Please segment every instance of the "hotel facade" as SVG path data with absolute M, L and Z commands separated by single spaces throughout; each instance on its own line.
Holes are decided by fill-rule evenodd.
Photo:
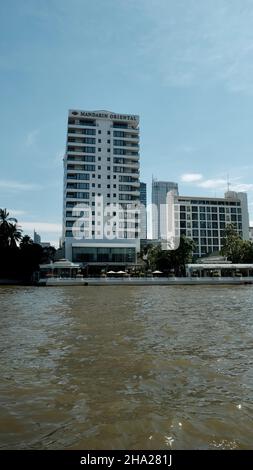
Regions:
M 224 198 L 198 197 L 184 197 L 172 192 L 173 200 L 174 207 L 173 212 L 169 211 L 168 217 L 170 222 L 172 217 L 174 217 L 173 223 L 175 228 L 175 236 L 179 237 L 183 235 L 191 239 L 195 242 L 195 246 L 194 257 L 201 257 L 211 253 L 219 252 L 222 248 L 226 225 L 232 224 L 240 236 L 245 240 L 249 240 L 249 219 L 247 198 L 247 194 L 242 192 L 237 192 L 229 191 L 225 193 Z
M 139 207 L 140 201 L 139 156 L 139 115 L 119 114 L 109 111 L 90 111 L 70 110 L 68 114 L 66 153 L 64 157 L 64 186 L 63 209 L 63 241 L 66 258 L 74 262 L 81 262 L 93 265 L 127 265 L 136 263 L 136 254 L 139 247 L 140 227 Z

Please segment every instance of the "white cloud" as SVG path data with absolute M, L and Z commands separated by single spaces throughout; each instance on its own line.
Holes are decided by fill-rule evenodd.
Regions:
M 23 221 L 19 222 L 24 232 L 24 230 L 34 231 L 32 230 L 34 230 L 40 234 L 41 233 L 61 233 L 62 228 L 61 224 L 44 222 L 35 221 L 29 222 L 21 222 Z
M 191 154 L 195 152 L 196 152 L 197 148 L 194 146 L 187 144 L 183 144 L 175 147 L 175 149 L 172 149 L 178 153 L 183 154 Z
M 194 83 L 210 83 L 223 82 L 230 91 L 252 93 L 253 89 L 252 77 L 253 73 L 253 7 L 252 0 L 245 0 L 241 3 L 237 0 L 215 0 L 203 2 L 194 0 L 183 0 L 176 2 L 165 0 L 140 0 L 138 3 L 149 20 L 149 28 L 141 42 L 142 54 L 153 58 L 151 62 L 167 85 L 188 86 Z
M 253 184 L 247 184 L 239 183 L 237 184 L 231 184 L 231 190 L 234 190 L 238 192 L 245 192 L 253 190 Z
M 19 190 L 23 191 L 24 190 L 33 190 L 40 189 L 43 187 L 42 186 L 37 184 L 31 183 L 24 183 L 16 181 L 8 180 L 0 180 L 0 189 L 19 191 Z
M 196 173 L 189 173 L 181 175 L 181 181 L 184 182 L 195 182 L 201 180 L 203 178 L 202 174 Z
M 223 190 L 223 191 L 228 189 L 228 180 L 224 178 L 205 179 L 203 175 L 199 173 L 188 173 L 187 174 L 183 174 L 180 178 L 182 182 L 187 183 L 191 183 L 196 186 L 201 188 L 213 190 L 217 189 L 218 190 Z M 232 179 L 230 179 L 230 191 L 243 192 L 253 191 L 253 184 L 249 183 L 242 183 L 238 181 L 241 177 L 235 177 Z
M 23 215 L 27 214 L 26 213 L 26 211 L 22 210 L 8 209 L 8 211 L 12 217 L 17 217 Z
M 223 179 L 210 179 L 202 181 L 198 183 L 197 182 L 197 186 L 208 189 L 223 189 L 227 188 L 227 180 Z
M 35 144 L 37 137 L 39 133 L 39 129 L 36 129 L 31 131 L 27 134 L 26 141 L 26 145 L 27 147 L 31 147 Z
M 220 189 L 227 190 L 228 188 L 228 183 L 226 179 L 209 179 L 199 182 L 201 183 L 197 183 L 197 186 L 208 189 Z M 234 183 L 231 179 L 230 184 L 230 189 L 231 191 L 242 192 L 247 192 L 253 190 L 253 184 L 241 183 Z

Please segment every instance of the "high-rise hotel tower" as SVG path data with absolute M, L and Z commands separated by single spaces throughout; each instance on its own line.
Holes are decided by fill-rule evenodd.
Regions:
M 109 111 L 90 111 L 70 110 L 68 116 L 67 138 L 66 153 L 64 159 L 64 196 L 63 219 L 63 238 L 65 250 L 65 257 L 73 261 L 91 265 L 127 265 L 136 263 L 136 253 L 139 243 L 139 209 L 140 193 L 139 170 L 139 119 L 138 115 L 119 114 Z

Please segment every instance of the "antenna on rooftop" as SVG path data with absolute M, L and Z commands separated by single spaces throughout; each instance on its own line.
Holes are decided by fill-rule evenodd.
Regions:
M 229 193 L 231 184 L 229 178 L 229 174 L 227 174 L 227 190 Z

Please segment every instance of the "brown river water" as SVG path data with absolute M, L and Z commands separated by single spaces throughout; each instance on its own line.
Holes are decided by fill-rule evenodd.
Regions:
M 1 328 L 0 343 L 1 359 L 0 368 L 1 386 L 0 448 L 5 449 L 246 449 L 253 449 L 253 286 L 247 286 L 189 286 L 145 287 L 119 286 L 97 287 L 2 287 L 0 289 L 0 310 Z

